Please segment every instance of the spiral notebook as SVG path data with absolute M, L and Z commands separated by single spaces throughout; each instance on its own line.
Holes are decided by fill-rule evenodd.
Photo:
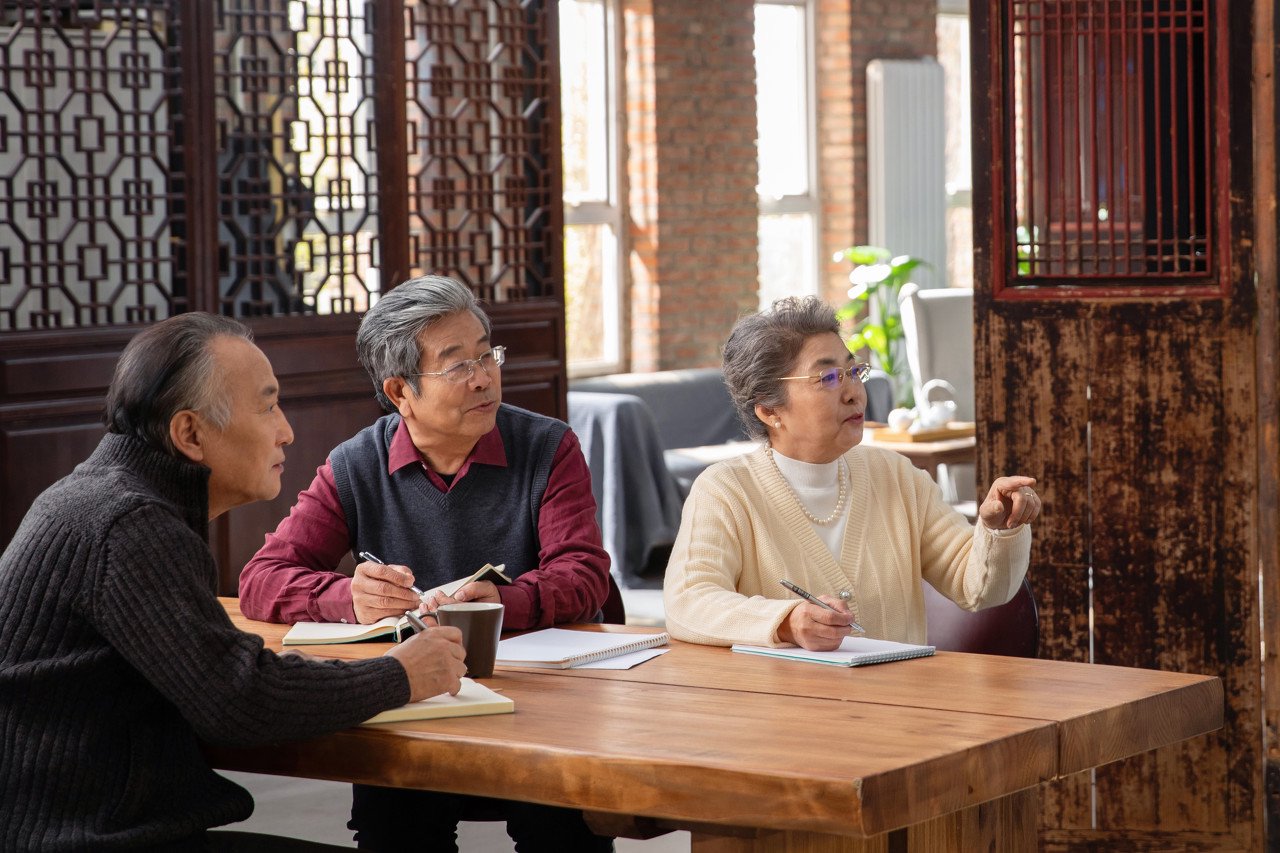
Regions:
M 839 649 L 831 651 L 812 651 L 797 647 L 776 648 L 736 644 L 732 646 L 732 651 L 831 665 L 849 667 L 883 663 L 933 655 L 936 650 L 934 646 L 908 644 L 862 637 L 851 637 L 844 638 Z
M 670 640 L 666 632 L 652 634 L 608 633 L 549 628 L 499 641 L 496 664 L 506 666 L 556 668 L 569 668 L 585 663 L 607 659 L 620 655 L 664 645 Z

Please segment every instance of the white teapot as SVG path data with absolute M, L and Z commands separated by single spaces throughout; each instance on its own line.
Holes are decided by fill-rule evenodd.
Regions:
M 956 389 L 951 383 L 941 379 L 933 379 L 923 385 L 920 394 L 921 399 L 920 412 L 917 423 L 919 429 L 932 429 L 944 427 L 955 418 L 957 410 Z M 944 399 L 934 399 L 937 390 L 946 395 Z

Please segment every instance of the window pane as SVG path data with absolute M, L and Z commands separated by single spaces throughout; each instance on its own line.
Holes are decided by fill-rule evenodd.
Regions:
M 761 308 L 765 308 L 775 300 L 788 296 L 817 294 L 816 262 L 814 251 L 813 217 L 806 213 L 761 216 L 759 220 L 759 262 L 760 278 L 759 295 Z
M 612 363 L 618 361 L 617 248 L 613 229 L 607 225 L 580 225 L 565 227 L 565 298 L 568 363 L 579 366 L 585 363 Z
M 945 156 L 946 160 L 945 177 L 948 195 L 972 187 L 971 168 L 970 62 L 969 57 L 969 21 L 967 17 L 956 15 L 938 15 L 937 22 L 938 59 L 944 70 L 945 90 Z
M 808 98 L 807 93 L 805 7 L 756 4 L 755 9 L 755 57 L 757 76 L 757 111 L 759 150 L 759 192 L 761 196 L 777 198 L 790 195 L 803 195 L 809 192 Z
M 567 203 L 609 200 L 609 154 L 608 43 L 605 24 L 605 8 L 603 0 L 561 0 L 559 7 L 560 21 L 564 198 Z

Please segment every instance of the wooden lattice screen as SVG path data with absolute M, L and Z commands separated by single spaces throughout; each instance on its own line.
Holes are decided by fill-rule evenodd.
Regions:
M 1013 121 L 1008 154 L 1017 176 L 1006 201 L 1009 217 L 1001 231 L 1004 286 L 1182 286 L 1209 285 L 1221 274 L 1214 246 L 1226 214 L 1224 143 L 1225 126 L 1214 124 L 1215 86 L 1222 80 L 1226 53 L 1220 40 L 1225 33 L 1226 4 L 1200 0 L 1159 0 L 1155 2 L 1076 0 L 1012 0 L 1007 5 L 1007 58 L 1003 91 L 1004 108 Z
M 565 417 L 565 386 L 556 3 L 550 0 L 11 0 L 0 5 L 0 472 L 0 548 L 37 494 L 87 455 L 98 440 L 103 396 L 119 351 L 140 326 L 194 308 L 247 318 L 276 370 L 296 436 L 281 498 L 232 511 L 210 529 L 225 592 L 235 593 L 237 574 L 331 448 L 378 415 L 369 381 L 353 358 L 357 317 L 380 292 L 417 273 L 441 273 L 461 278 L 488 302 L 496 341 L 509 347 L 503 374 L 504 401 Z
M 63 0 L 14 0 L 0 16 L 0 332 L 143 323 L 196 307 L 244 317 L 353 313 L 366 310 L 373 295 L 413 271 L 457 275 L 491 302 L 557 295 L 559 276 L 558 112 L 553 57 L 554 10 L 543 3 L 514 0 L 465 0 L 401 4 L 378 0 Z
M 979 481 L 1016 471 L 1038 477 L 1045 510 L 1035 526 L 1030 577 L 1041 611 L 1041 654 L 1055 659 L 1213 674 L 1224 679 L 1226 723 L 1221 731 L 1053 782 L 1044 789 L 1041 850 L 1263 850 L 1258 557 L 1255 521 L 1258 481 L 1257 299 L 1253 273 L 1255 217 L 1274 216 L 1274 210 L 1253 209 L 1253 3 L 1242 0 L 985 0 L 973 3 L 974 181 L 975 380 Z

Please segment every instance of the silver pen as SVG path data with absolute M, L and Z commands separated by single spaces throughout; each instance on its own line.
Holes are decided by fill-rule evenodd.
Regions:
M 792 582 L 783 578 L 780 582 L 783 586 L 803 599 L 818 606 L 837 613 L 843 613 Z M 860 633 L 865 633 L 865 629 L 855 621 L 850 623 L 850 628 Z
M 382 565 L 387 565 L 384 561 L 367 551 L 360 551 L 357 555 L 364 560 Z M 412 583 L 409 588 L 422 600 L 425 601 L 428 595 L 413 584 Z

